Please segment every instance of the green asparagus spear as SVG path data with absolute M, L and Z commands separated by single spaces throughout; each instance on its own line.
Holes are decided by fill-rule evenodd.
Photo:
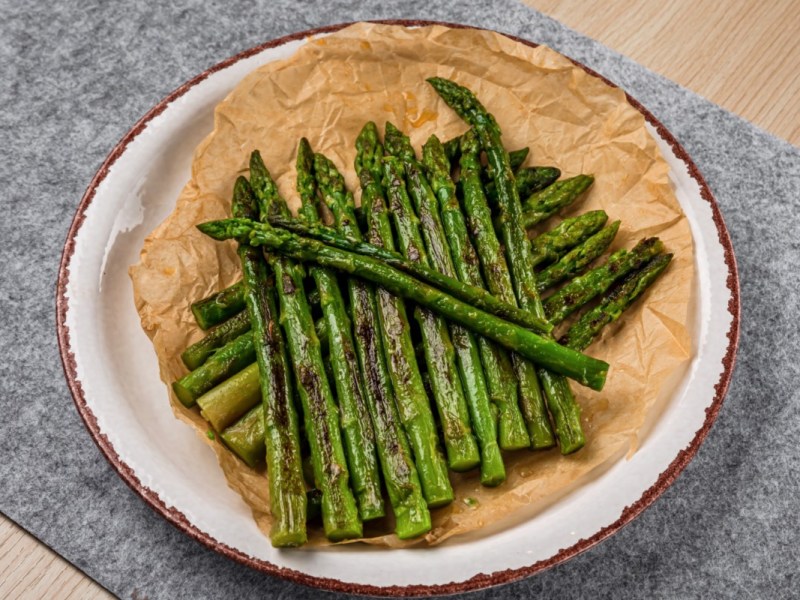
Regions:
M 227 447 L 252 468 L 257 468 L 264 462 L 265 450 L 264 408 L 262 403 L 249 410 L 247 414 L 234 424 L 225 429 L 220 435 Z M 306 518 L 309 522 L 318 519 L 321 515 L 321 493 L 314 487 L 306 492 Z
M 480 147 L 475 132 L 471 130 L 462 137 L 461 178 L 464 206 L 475 241 L 485 277 L 490 290 L 501 300 L 516 306 L 517 302 L 507 265 L 492 223 L 491 213 L 480 179 Z M 526 445 L 536 449 L 548 448 L 554 445 L 555 440 L 544 410 L 542 395 L 534 365 L 515 354 L 511 359 L 518 386 L 520 415 L 527 430 L 525 436 L 528 440 Z M 510 396 L 513 402 L 512 406 L 516 407 L 517 396 Z
M 509 152 L 509 159 L 512 170 L 516 172 L 519 170 L 527 157 L 529 155 L 530 149 L 529 147 L 525 147 L 520 149 Z
M 521 198 L 527 198 L 532 194 L 546 188 L 555 182 L 561 176 L 561 172 L 557 167 L 541 166 L 532 167 L 515 170 L 515 177 L 517 189 Z
M 448 162 L 451 166 L 451 171 L 454 166 L 458 164 L 460 157 L 461 136 L 457 136 L 444 142 L 443 146 Z
M 193 406 L 198 398 L 219 383 L 240 371 L 255 360 L 255 352 L 251 332 L 245 332 L 220 349 L 202 365 L 172 384 L 173 391 L 186 408 Z
M 293 393 L 284 342 L 279 328 L 272 276 L 261 252 L 241 243 L 238 252 L 242 266 L 245 301 L 251 324 L 257 363 L 244 371 L 249 379 L 236 386 L 235 377 L 218 387 L 230 386 L 229 394 L 219 393 L 216 401 L 206 403 L 200 398 L 200 404 L 205 414 L 224 414 L 223 408 L 233 396 L 248 397 L 247 387 L 251 386 L 257 391 L 252 394 L 263 401 L 263 412 L 268 483 L 270 495 L 270 509 L 273 519 L 270 534 L 272 544 L 277 547 L 298 546 L 307 541 L 306 524 L 307 503 L 301 463 L 299 423 L 293 400 Z M 240 176 L 235 184 L 232 211 L 235 216 L 254 218 L 257 214 L 253 193 L 246 179 Z M 224 427 L 221 422 L 216 431 L 222 431 Z
M 531 245 L 532 257 L 531 262 L 535 267 L 545 263 L 558 261 L 565 252 L 574 248 L 599 231 L 608 219 L 607 214 L 601 210 L 588 212 L 576 217 L 566 219 L 553 229 L 533 238 Z
M 312 331 L 310 313 L 302 291 L 302 272 L 286 259 L 276 258 L 272 263 L 276 277 L 282 324 L 286 335 L 295 378 L 298 383 L 299 395 L 305 418 L 305 428 L 308 435 L 315 475 L 315 481 L 323 495 L 323 523 L 326 536 L 334 541 L 362 536 L 362 530 L 356 503 L 348 484 L 348 471 L 339 428 L 339 417 L 330 386 L 327 379 L 318 339 Z
M 456 362 L 456 354 L 446 321 L 429 309 L 417 306 L 414 315 L 420 326 L 427 367 L 442 428 L 449 468 L 458 471 L 470 470 L 480 463 L 479 449 L 471 430 L 467 405 Z M 400 152 L 407 153 L 408 149 L 401 133 L 388 122 L 386 126 L 385 146 L 391 155 L 384 158 L 383 165 L 384 178 L 383 182 L 402 252 L 407 259 L 429 266 L 443 262 L 448 252 L 437 239 L 434 243 L 428 238 L 432 260 L 428 255 L 420 230 L 420 220 L 412 207 L 403 176 L 405 169 L 400 159 Z M 409 182 L 422 173 L 414 167 L 414 173 L 409 175 Z M 434 217 L 429 212 L 421 216 L 429 220 Z M 406 153 L 406 163 L 413 168 Z M 422 185 L 417 178 L 417 186 Z
M 379 286 L 375 291 L 374 312 L 378 318 L 380 335 L 366 336 L 374 345 L 382 345 L 399 415 L 408 437 L 425 498 L 429 506 L 442 506 L 452 502 L 454 495 L 448 476 L 446 463 L 440 451 L 435 424 L 416 358 L 404 302 L 401 298 Z M 368 218 L 368 235 L 371 242 L 388 250 L 394 250 L 394 242 L 381 184 L 381 163 L 383 152 L 375 124 L 369 121 L 363 128 L 356 141 L 357 153 L 355 165 L 362 189 L 362 205 Z M 375 361 L 375 354 L 369 355 L 364 350 L 362 360 Z M 374 318 L 368 322 L 374 326 Z
M 261 392 L 259 380 L 259 372 L 257 363 L 253 362 L 252 364 L 208 391 L 197 399 L 197 403 L 201 410 L 201 414 L 217 431 L 221 431 L 233 423 L 245 413 L 261 401 Z
M 535 192 L 545 189 L 556 181 L 561 174 L 560 170 L 554 167 L 531 167 L 518 170 L 514 169 L 515 173 L 515 182 L 520 198 L 527 197 Z M 494 185 L 491 181 L 486 184 L 486 195 L 493 201 L 496 197 L 496 190 Z
M 564 348 L 550 339 L 538 335 L 529 330 L 485 312 L 380 261 L 367 256 L 351 253 L 309 238 L 303 238 L 283 229 L 245 219 L 232 218 L 202 223 L 197 226 L 200 231 L 217 240 L 236 239 L 254 246 L 262 246 L 294 259 L 318 264 L 370 281 L 394 294 L 436 311 L 446 319 L 462 324 L 476 333 L 487 337 L 535 362 L 597 390 L 602 389 L 608 369 L 607 363 Z
M 227 320 L 245 309 L 244 284 L 240 281 L 217 293 L 192 304 L 191 310 L 199 327 L 204 330 Z
M 553 324 L 557 325 L 576 310 L 609 289 L 612 284 L 632 271 L 640 268 L 664 249 L 662 242 L 656 238 L 648 238 L 638 243 L 631 251 L 621 249 L 611 255 L 606 263 L 580 276 L 573 279 L 566 285 L 543 301 L 546 314 Z
M 586 190 L 593 184 L 595 178 L 591 175 L 578 175 L 578 176 L 555 182 L 550 186 L 531 194 L 525 201 L 522 212 L 521 221 L 524 227 L 529 228 L 553 215 L 558 211 L 570 205 Z
M 604 297 L 596 307 L 586 313 L 575 323 L 571 326 L 565 335 L 560 338 L 560 343 L 575 349 L 583 349 L 587 347 L 603 327 L 617 320 L 622 313 L 650 286 L 669 264 L 673 256 L 672 254 L 661 254 L 654 258 L 641 269 L 631 273 L 614 289 Z
M 336 275 L 333 271 L 315 266 L 310 268 L 310 272 L 316 283 L 320 296 L 322 310 L 329 334 L 329 355 L 341 416 L 341 422 L 353 490 L 357 497 L 360 517 L 365 521 L 384 516 L 385 512 L 380 487 L 380 481 L 374 436 L 366 403 L 351 331 L 351 325 Z M 297 160 L 297 190 L 302 202 L 301 215 L 304 220 L 314 223 L 319 221 L 316 199 L 317 183 L 322 183 L 325 175 L 318 168 L 314 174 L 314 157 L 308 142 L 304 137 L 299 144 Z M 322 193 L 327 193 L 323 182 Z
M 288 258 L 271 255 L 267 258 L 274 271 L 280 309 L 280 319 L 286 338 L 300 401 L 303 408 L 305 428 L 309 443 L 316 484 L 322 493 L 323 525 L 326 537 L 334 541 L 362 536 L 362 527 L 355 499 L 349 485 L 349 476 L 339 423 L 339 415 L 325 370 L 321 350 L 305 294 L 302 269 Z M 250 171 L 252 185 L 258 202 L 260 219 L 264 221 L 271 212 L 286 214 L 289 208 L 278 194 L 277 188 L 259 154 L 256 150 L 251 154 Z
M 444 291 L 475 307 L 540 333 L 552 333 L 552 326 L 549 322 L 515 306 L 500 300 L 481 288 L 468 285 L 456 279 L 447 276 L 421 263 L 408 260 L 392 249 L 358 241 L 350 237 L 346 237 L 327 227 L 318 225 L 311 226 L 300 223 L 296 220 L 276 215 L 269 218 L 270 224 L 306 237 L 313 238 L 331 246 L 347 251 L 376 259 Z M 387 233 L 391 232 L 390 226 Z
M 500 230 L 506 250 L 516 295 L 521 307 L 529 310 L 538 317 L 544 317 L 544 310 L 539 296 L 531 263 L 530 244 L 522 224 L 522 209 L 509 161 L 508 154 L 502 144 L 502 133 L 495 119 L 468 89 L 445 79 L 433 78 L 428 80 L 447 104 L 475 129 L 487 156 L 489 168 L 496 187 Z M 546 368 L 539 368 L 537 372 L 552 416 L 561 451 L 566 454 L 580 449 L 586 443 L 580 422 L 580 410 L 566 381 Z M 537 405 L 537 416 L 546 420 L 546 410 Z
M 593 261 L 604 253 L 615 237 L 620 225 L 620 220 L 615 222 L 596 233 L 562 257 L 559 261 L 547 267 L 536 275 L 536 283 L 538 291 L 541 292 L 551 287 L 573 275 L 580 272 Z
M 248 312 L 244 310 L 228 320 L 211 328 L 206 336 L 186 349 L 180 356 L 187 368 L 194 370 L 204 364 L 208 358 L 214 354 L 217 350 L 251 329 Z
M 438 198 L 441 215 L 441 223 L 436 207 L 418 208 L 418 214 L 430 213 L 428 236 L 432 238 L 438 234 L 447 235 L 445 245 L 449 247 L 451 257 L 436 267 L 448 274 L 455 273 L 461 281 L 477 287 L 483 286 L 476 253 L 469 239 L 469 235 L 457 197 L 443 145 L 436 136 L 431 136 L 423 147 L 423 163 L 427 171 L 432 193 Z M 497 429 L 492 409 L 488 382 L 489 374 L 484 374 L 478 339 L 463 327 L 453 325 L 450 330 L 455 345 L 472 424 L 480 447 L 481 457 L 481 484 L 494 487 L 505 480 L 505 469 L 499 447 Z M 431 201 L 425 193 L 415 197 L 419 205 Z
M 220 437 L 229 448 L 251 468 L 255 468 L 264 462 L 266 454 L 264 420 L 263 404 L 259 403 L 248 411 L 243 417 L 222 431 Z
M 229 321 L 242 312 L 246 308 L 243 283 L 240 281 L 193 304 L 192 309 L 199 326 L 204 330 Z M 319 296 L 316 290 L 311 290 L 308 295 L 308 300 L 311 305 L 319 306 Z M 201 307 L 195 310 L 195 306 Z
M 206 336 L 185 350 L 181 355 L 184 363 L 191 369 L 195 369 L 204 364 L 206 360 L 235 338 L 251 330 L 249 314 L 245 310 L 226 321 L 213 327 Z M 328 343 L 326 324 L 322 318 L 315 322 L 316 331 L 324 350 L 327 351 Z M 248 349 L 243 346 L 237 356 L 242 354 Z M 317 292 L 316 303 L 319 304 L 319 296 Z

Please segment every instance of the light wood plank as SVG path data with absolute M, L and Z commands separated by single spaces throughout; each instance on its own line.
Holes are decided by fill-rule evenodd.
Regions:
M 115 598 L 107 591 L 11 521 L 0 515 L 0 598 L 8 600 L 46 598 L 56 600 L 109 600 Z
M 795 145 L 800 145 L 800 44 L 800 6 L 796 0 L 774 0 L 770 2 L 747 0 L 671 0 L 665 3 L 646 0 L 618 0 L 603 2 L 587 2 L 583 0 L 523 0 L 528 5 L 648 67 Z

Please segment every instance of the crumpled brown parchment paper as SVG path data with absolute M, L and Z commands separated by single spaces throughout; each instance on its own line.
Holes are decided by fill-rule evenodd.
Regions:
M 589 194 L 569 214 L 600 208 L 623 224 L 612 248 L 631 247 L 644 236 L 658 235 L 676 256 L 668 271 L 637 305 L 587 351 L 612 364 L 605 390 L 598 393 L 573 384 L 583 415 L 588 445 L 575 455 L 564 457 L 556 450 L 534 453 L 523 451 L 507 455 L 508 480 L 497 489 L 482 488 L 475 473 L 453 476 L 457 499 L 450 507 L 433 511 L 434 528 L 425 540 L 433 545 L 457 534 L 481 535 L 529 517 L 632 452 L 667 400 L 691 359 L 690 323 L 694 277 L 692 240 L 688 223 L 667 180 L 668 169 L 646 129 L 642 115 L 627 103 L 623 92 L 605 84 L 546 47 L 532 48 L 492 32 L 434 27 L 412 28 L 358 23 L 327 37 L 311 39 L 291 58 L 268 64 L 248 75 L 216 109 L 214 130 L 195 151 L 191 179 L 179 197 L 174 211 L 144 242 L 140 263 L 130 268 L 136 306 L 159 359 L 161 378 L 168 384 L 185 373 L 178 354 L 202 335 L 190 316 L 190 303 L 238 280 L 240 270 L 233 243 L 216 243 L 195 230 L 196 223 L 228 216 L 234 179 L 247 171 L 249 152 L 258 148 L 284 195 L 296 209 L 294 162 L 298 138 L 306 136 L 315 150 L 327 154 L 345 174 L 349 189 L 359 190 L 353 166 L 355 137 L 367 119 L 381 126 L 389 119 L 409 135 L 417 149 L 434 132 L 444 141 L 466 130 L 465 125 L 438 97 L 424 79 L 438 74 L 470 87 L 498 120 L 508 148 L 532 147 L 527 164 L 558 165 L 564 177 L 591 172 L 597 179 Z M 174 415 L 196 428 L 200 438 L 214 449 L 230 486 L 242 496 L 265 534 L 269 528 L 266 474 L 249 469 L 220 443 L 205 436 L 208 426 L 196 411 L 186 409 L 169 393 Z M 404 545 L 384 527 L 369 525 L 363 541 L 390 546 Z M 325 543 L 318 532 L 311 543 Z

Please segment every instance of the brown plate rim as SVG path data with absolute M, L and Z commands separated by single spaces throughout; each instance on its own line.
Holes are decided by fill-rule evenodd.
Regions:
M 344 582 L 337 579 L 317 577 L 252 557 L 215 539 L 192 524 L 182 512 L 165 504 L 158 494 L 143 484 L 132 470 L 119 456 L 105 434 L 100 431 L 97 420 L 86 401 L 81 383 L 77 376 L 76 361 L 70 345 L 70 333 L 66 323 L 68 304 L 66 296 L 70 264 L 75 248 L 75 239 L 86 218 L 86 212 L 95 196 L 97 188 L 127 147 L 167 106 L 214 73 L 264 50 L 316 35 L 338 31 L 354 23 L 348 22 L 315 28 L 287 35 L 246 50 L 215 65 L 178 87 L 144 115 L 113 148 L 91 181 L 81 200 L 67 235 L 59 267 L 56 294 L 56 317 L 59 348 L 66 378 L 77 409 L 95 443 L 122 480 L 160 515 L 189 536 L 215 551 L 240 563 L 265 573 L 308 586 L 345 593 L 385 596 L 417 596 L 444 595 L 477 590 L 512 582 L 533 575 L 572 558 L 612 535 L 634 519 L 669 487 L 697 452 L 719 413 L 733 373 L 739 338 L 740 302 L 738 270 L 730 237 L 716 201 L 703 177 L 683 147 L 659 120 L 635 99 L 626 93 L 626 98 L 671 146 L 676 156 L 686 164 L 690 176 L 698 183 L 703 200 L 709 203 L 728 271 L 726 285 L 732 294 L 727 307 L 733 318 L 728 334 L 728 345 L 722 362 L 723 371 L 716 385 L 713 402 L 706 410 L 706 418 L 688 446 L 681 451 L 657 480 L 637 501 L 624 509 L 618 519 L 588 538 L 580 540 L 549 558 L 521 568 L 478 574 L 464 581 L 432 585 L 380 586 Z M 369 22 L 409 27 L 437 25 L 460 29 L 483 29 L 467 25 L 437 21 L 401 20 L 378 20 Z M 577 61 L 570 59 L 576 65 L 613 87 L 618 87 L 606 78 Z M 535 48 L 539 45 L 513 35 L 500 33 L 513 40 Z

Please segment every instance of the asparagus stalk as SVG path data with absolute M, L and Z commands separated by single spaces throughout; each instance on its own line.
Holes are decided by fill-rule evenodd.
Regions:
M 277 547 L 298 546 L 307 541 L 306 524 L 307 503 L 301 465 L 299 425 L 293 401 L 291 381 L 283 339 L 280 332 L 271 275 L 261 253 L 245 244 L 240 244 L 238 252 L 242 266 L 246 305 L 251 323 L 257 362 L 251 376 L 254 380 L 264 407 L 263 412 L 267 469 L 270 498 L 270 509 L 273 519 L 270 534 L 272 544 Z M 236 182 L 232 211 L 235 216 L 254 218 L 257 213 L 252 191 L 245 178 L 239 177 Z M 205 414 L 219 403 L 200 403 Z M 237 389 L 230 379 L 226 384 Z M 217 430 L 221 432 L 224 427 L 220 425 Z
M 217 431 L 221 431 L 261 401 L 261 391 L 259 381 L 258 363 L 254 362 L 237 373 L 211 389 L 197 399 L 197 403 L 200 408 L 200 413 Z M 321 318 L 315 325 L 318 335 L 325 332 Z
M 539 317 L 544 317 L 544 310 L 539 296 L 531 263 L 530 244 L 522 223 L 522 210 L 507 152 L 502 145 L 501 131 L 495 119 L 468 89 L 445 79 L 432 78 L 428 80 L 447 104 L 474 128 L 486 153 L 491 173 L 496 186 L 500 229 L 509 262 L 516 295 L 521 307 L 529 310 Z M 566 381 L 561 377 L 546 368 L 538 368 L 537 373 L 545 393 L 562 453 L 571 453 L 583 447 L 585 439 L 580 422 L 580 410 Z M 541 414 L 542 408 L 538 407 L 537 415 Z
M 348 278 L 348 289 L 351 301 L 351 312 L 355 326 L 355 345 L 365 382 L 365 389 L 375 427 L 378 444 L 378 452 L 396 519 L 396 532 L 401 539 L 412 538 L 428 531 L 431 527 L 430 518 L 418 474 L 413 462 L 411 450 L 403 432 L 401 421 L 393 402 L 390 377 L 384 358 L 374 288 L 362 280 Z M 352 195 L 346 190 L 343 178 L 332 162 L 319 153 L 314 158 L 315 171 L 323 199 L 332 212 L 338 229 L 357 239 L 361 239 L 361 233 L 354 217 L 354 204 Z
M 450 254 L 438 267 L 440 271 L 450 275 L 454 273 L 461 281 L 477 287 L 483 286 L 475 251 L 470 241 L 465 221 L 459 205 L 443 145 L 436 136 L 431 136 L 423 147 L 423 162 L 431 184 L 430 191 L 436 196 L 430 197 L 422 179 L 419 186 L 412 187 L 422 194 L 412 194 L 417 202 L 419 215 L 430 214 L 430 219 L 423 219 L 423 224 L 428 223 L 428 237 L 447 236 L 439 242 L 449 248 Z M 489 374 L 484 374 L 478 338 L 465 328 L 453 325 L 451 331 L 457 354 L 472 424 L 480 447 L 481 459 L 481 484 L 494 487 L 504 481 L 506 475 L 498 441 L 497 427 L 491 404 Z M 441 220 L 435 205 L 431 206 L 431 199 L 435 203 L 438 197 Z M 485 338 L 479 338 L 487 345 Z
M 587 239 L 565 255 L 555 263 L 545 268 L 536 275 L 536 285 L 539 293 L 580 272 L 593 261 L 604 253 L 615 237 L 621 221 L 616 221 Z
M 475 132 L 471 130 L 462 137 L 461 170 L 461 178 L 464 206 L 475 241 L 485 277 L 490 291 L 502 301 L 516 306 L 517 302 L 505 258 L 493 226 L 491 212 L 480 179 L 480 147 Z M 543 404 L 542 394 L 533 364 L 516 355 L 512 355 L 511 360 L 518 384 L 520 415 L 524 417 L 524 424 L 527 428 L 528 445 L 535 449 L 542 449 L 554 446 L 555 440 Z M 517 396 L 510 396 L 512 402 L 511 406 L 516 406 Z
M 347 236 L 342 235 L 327 227 L 319 225 L 308 225 L 300 223 L 296 220 L 277 215 L 270 217 L 269 221 L 273 225 L 300 235 L 318 240 L 326 244 L 346 251 L 372 258 L 405 272 L 435 287 L 443 290 L 466 303 L 537 332 L 544 333 L 552 332 L 552 325 L 547 321 L 511 304 L 498 299 L 484 289 L 466 284 L 454 278 L 449 277 L 422 263 L 408 260 L 390 248 L 362 242 Z M 387 219 L 388 233 L 392 233 Z
M 259 403 L 248 411 L 243 417 L 222 431 L 220 437 L 229 448 L 251 468 L 255 468 L 264 461 L 266 454 L 264 419 L 264 411 L 263 404 Z
M 219 349 L 251 329 L 248 312 L 244 310 L 228 320 L 210 329 L 205 337 L 188 347 L 180 356 L 187 368 L 192 370 L 196 369 L 205 363 L 207 359 Z
M 530 147 L 526 147 L 520 149 L 509 152 L 509 158 L 511 167 L 515 172 L 520 169 L 525 160 L 528 156 L 530 151 Z
M 383 347 L 387 368 L 395 398 L 398 412 L 412 449 L 424 496 L 429 506 L 441 506 L 452 502 L 454 496 L 447 472 L 447 466 L 439 448 L 435 424 L 416 358 L 404 301 L 383 287 L 378 287 L 375 291 L 373 314 L 377 315 L 380 335 L 367 336 L 367 340 Z M 356 141 L 357 151 L 355 165 L 362 189 L 362 203 L 368 222 L 369 241 L 388 250 L 395 249 L 381 184 L 381 160 L 383 152 L 374 123 L 370 122 L 364 126 Z M 368 355 L 365 348 L 361 355 L 364 367 L 384 364 L 376 359 L 376 354 Z M 369 322 L 373 327 L 374 332 L 374 317 Z
M 196 369 L 221 348 L 244 333 L 250 331 L 251 325 L 248 312 L 245 310 L 228 320 L 211 328 L 206 336 L 186 349 L 181 356 L 184 363 L 189 369 Z M 320 319 L 315 324 L 315 329 L 322 345 L 325 350 L 328 344 L 326 326 L 324 320 Z M 319 306 L 319 298 L 314 289 L 316 299 Z
M 254 362 L 247 367 L 208 391 L 197 399 L 197 403 L 201 410 L 201 414 L 213 427 L 217 431 L 222 431 L 261 401 L 262 395 L 260 384 L 258 363 Z
M 259 404 L 250 410 L 246 415 L 223 431 L 220 436 L 227 447 L 252 468 L 257 468 L 263 464 L 266 450 L 265 442 L 264 415 L 264 409 L 263 404 Z M 306 491 L 306 518 L 308 522 L 318 519 L 321 515 L 321 493 L 315 487 Z
M 417 307 L 414 315 L 420 326 L 427 367 L 431 381 L 434 399 L 442 427 L 449 468 L 458 471 L 470 470 L 480 463 L 479 450 L 471 429 L 466 399 L 456 363 L 456 355 L 447 322 L 428 308 Z M 408 152 L 403 135 L 388 122 L 386 126 L 385 146 L 391 155 L 383 158 L 383 182 L 402 252 L 407 259 L 429 266 L 443 263 L 448 251 L 439 239 L 433 240 L 428 235 L 428 243 L 432 258 L 429 257 L 420 232 L 420 221 L 413 208 L 402 176 L 406 170 L 400 160 L 401 153 Z M 421 195 L 419 177 L 421 173 L 405 154 L 406 162 L 413 172 L 409 174 L 410 187 L 415 189 Z M 434 216 L 429 212 L 422 215 L 424 219 L 431 220 Z
M 221 382 L 240 371 L 255 360 L 255 352 L 252 335 L 246 331 L 220 349 L 202 365 L 172 384 L 173 391 L 186 408 L 193 406 L 198 398 Z
M 653 283 L 669 264 L 673 256 L 672 254 L 660 254 L 639 270 L 631 273 L 623 280 L 621 284 L 604 297 L 596 307 L 586 313 L 570 327 L 566 334 L 560 338 L 560 343 L 575 349 L 584 349 L 588 346 L 603 327 L 617 320 L 624 311 Z
M 605 264 L 594 269 L 581 276 L 574 278 L 566 285 L 544 300 L 545 312 L 552 323 L 556 326 L 576 310 L 590 301 L 595 297 L 607 291 L 614 282 L 631 272 L 640 268 L 664 250 L 662 242 L 656 238 L 647 238 L 638 243 L 630 252 L 624 249 L 619 250 L 610 256 Z
M 535 267 L 548 262 L 556 262 L 568 251 L 574 248 L 599 231 L 608 219 L 607 214 L 601 210 L 588 212 L 576 217 L 566 219 L 553 229 L 533 238 L 531 246 L 532 257 L 531 262 Z
M 326 536 L 333 541 L 361 537 L 362 527 L 355 499 L 349 486 L 349 476 L 339 423 L 339 414 L 326 374 L 319 341 L 314 330 L 314 326 L 304 289 L 302 269 L 287 257 L 269 255 L 268 260 L 274 270 L 282 323 L 298 389 L 298 395 L 303 408 L 305 428 L 309 443 L 316 485 L 322 493 L 322 507 L 323 525 Z M 258 202 L 260 219 L 264 221 L 270 212 L 287 214 L 288 210 L 259 154 L 256 150 L 251 156 L 250 167 L 251 182 Z
M 524 203 L 521 220 L 524 227 L 529 228 L 548 218 L 560 210 L 570 205 L 586 190 L 593 184 L 595 178 L 591 175 L 578 175 L 578 176 L 555 182 L 550 186 L 531 194 Z
M 200 231 L 217 240 L 237 239 L 255 246 L 263 246 L 293 259 L 315 263 L 370 281 L 394 294 L 436 311 L 445 318 L 458 323 L 542 365 L 593 389 L 602 390 L 608 369 L 607 363 L 562 347 L 551 339 L 540 336 L 525 328 L 487 313 L 382 262 L 367 256 L 351 253 L 309 238 L 303 238 L 283 229 L 245 219 L 232 218 L 202 223 L 197 226 Z
M 196 400 L 200 408 L 202 416 L 208 420 L 217 431 L 221 431 L 237 419 L 261 400 L 258 366 L 255 361 L 237 373 L 211 389 Z M 314 324 L 318 337 L 326 334 L 324 321 L 321 319 Z
M 366 403 L 351 331 L 351 325 L 335 273 L 329 269 L 313 266 L 309 269 L 319 292 L 323 316 L 329 336 L 329 357 L 341 415 L 341 425 L 352 486 L 358 502 L 360 517 L 365 521 L 384 516 L 385 512 L 380 487 L 380 481 L 374 436 Z M 317 171 L 315 180 L 313 169 L 314 157 L 307 139 L 303 138 L 298 148 L 297 165 L 297 190 L 302 202 L 301 217 L 311 223 L 319 222 L 316 200 L 317 184 L 323 174 Z
M 561 172 L 557 167 L 539 166 L 532 167 L 515 170 L 515 174 L 516 186 L 521 198 L 530 196 L 532 194 L 546 188 L 555 182 L 561 176 Z
M 199 328 L 205 330 L 229 319 L 246 308 L 244 294 L 244 284 L 240 281 L 219 292 L 192 304 L 191 309 Z

